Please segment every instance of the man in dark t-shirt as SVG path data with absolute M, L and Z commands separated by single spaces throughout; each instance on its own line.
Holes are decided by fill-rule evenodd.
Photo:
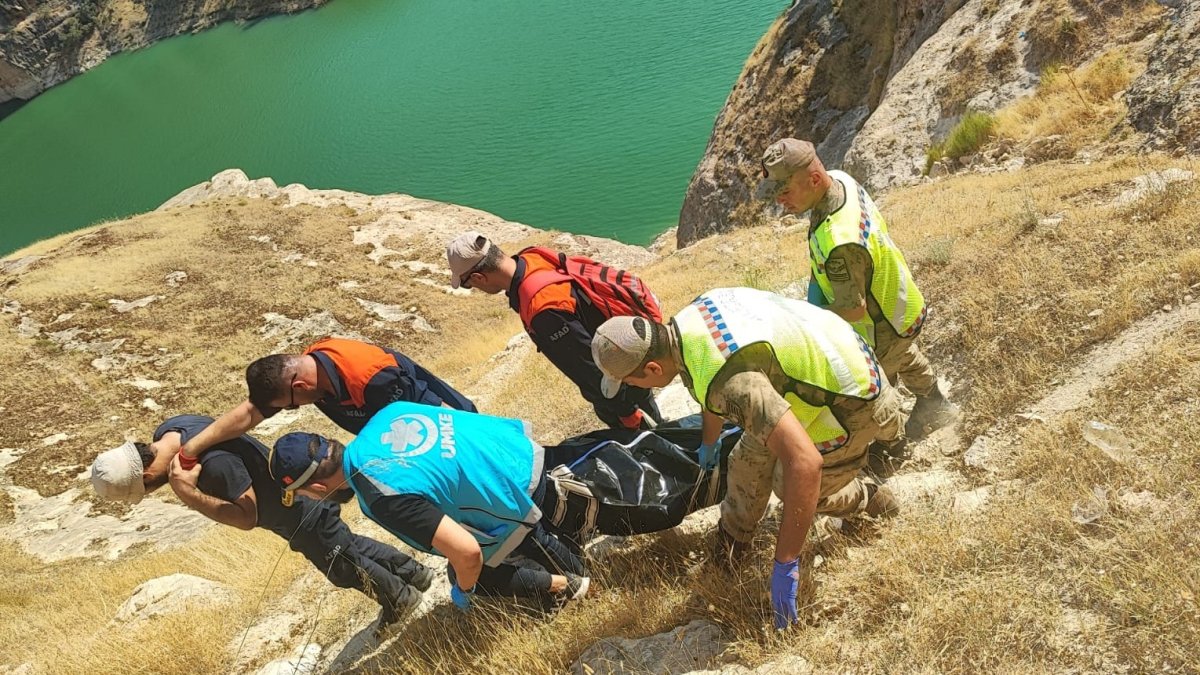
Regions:
M 184 415 L 168 419 L 155 430 L 151 445 L 130 442 L 100 455 L 92 465 L 92 481 L 97 493 L 104 498 L 136 503 L 147 493 L 168 482 L 184 504 L 217 522 L 247 530 L 257 527 L 267 529 L 287 540 L 291 549 L 302 554 L 337 587 L 358 589 L 381 604 L 379 630 L 406 616 L 420 601 L 420 595 L 431 584 L 433 572 L 396 548 L 352 532 L 340 517 L 340 505 L 330 501 L 319 502 L 299 495 L 285 507 L 282 492 L 268 471 L 268 448 L 247 434 L 218 444 L 200 458 L 199 465 L 190 471 L 170 471 L 171 461 L 182 445 L 213 423 L 211 417 Z

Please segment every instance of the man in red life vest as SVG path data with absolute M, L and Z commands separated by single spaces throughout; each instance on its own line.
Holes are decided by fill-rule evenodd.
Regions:
M 401 353 L 356 340 L 325 338 L 313 344 L 301 354 L 275 354 L 257 360 L 246 369 L 248 399 L 223 415 L 201 432 L 188 440 L 180 449 L 176 461 L 183 470 L 190 470 L 199 455 L 215 444 L 237 438 L 282 409 L 292 409 L 314 403 L 333 423 L 356 435 L 374 414 L 390 403 L 401 400 L 476 412 L 474 403 Z
M 578 387 L 584 398 L 593 405 L 597 417 L 610 427 L 635 429 L 651 427 L 647 417 L 656 422 L 662 421 L 651 390 L 627 385 L 614 392 L 602 392 L 602 374 L 591 358 L 591 340 L 596 328 L 612 316 L 626 315 L 661 316 L 654 295 L 634 276 L 580 257 L 570 257 L 542 247 L 530 247 L 510 257 L 481 233 L 470 230 L 448 244 L 447 253 L 453 287 L 476 288 L 490 294 L 506 293 L 512 309 L 520 314 L 526 330 L 539 350 Z

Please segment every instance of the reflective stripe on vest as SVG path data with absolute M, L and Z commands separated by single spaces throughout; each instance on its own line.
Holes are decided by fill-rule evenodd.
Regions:
M 925 302 L 913 279 L 902 253 L 889 236 L 886 221 L 864 188 L 845 172 L 830 170 L 829 175 L 843 185 L 846 201 L 842 208 L 828 216 L 809 236 L 811 273 L 827 299 L 834 298 L 833 290 L 826 273 L 825 264 L 832 251 L 842 245 L 855 244 L 866 248 L 871 256 L 873 269 L 869 293 L 899 336 L 910 337 L 918 333 L 926 316 Z M 854 327 L 866 337 L 871 345 L 875 344 L 873 321 L 868 315 Z
M 699 297 L 675 316 L 674 321 L 680 332 L 684 362 L 692 381 L 693 395 L 708 410 L 719 413 L 708 402 L 709 387 L 737 351 L 753 344 L 766 343 L 786 375 L 792 380 L 841 396 L 863 400 L 874 400 L 882 387 L 880 369 L 870 348 L 851 326 L 834 314 L 804 302 L 749 288 L 714 289 Z M 849 436 L 827 407 L 813 407 L 789 392 L 783 396 L 820 451 L 824 453 L 842 446 Z

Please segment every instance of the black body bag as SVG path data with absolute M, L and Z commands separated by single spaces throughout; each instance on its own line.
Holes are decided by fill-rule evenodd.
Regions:
M 701 470 L 697 458 L 701 435 L 697 416 L 658 426 L 652 431 L 607 429 L 568 439 L 561 444 L 545 448 L 545 465 L 549 469 L 543 521 L 559 532 L 581 543 L 597 535 L 629 535 L 656 532 L 677 526 L 687 514 L 721 502 L 726 492 L 726 468 L 729 454 L 742 434 L 740 427 L 725 426 L 720 439 L 721 451 L 719 467 L 712 471 Z

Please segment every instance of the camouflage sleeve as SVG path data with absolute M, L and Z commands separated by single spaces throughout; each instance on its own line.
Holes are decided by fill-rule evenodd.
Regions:
M 825 265 L 827 276 L 834 296 L 826 309 L 839 310 L 852 310 L 861 307 L 865 302 L 867 281 L 872 265 L 869 252 L 861 246 L 850 244 L 837 247 L 831 253 Z
M 775 390 L 766 374 L 752 370 L 734 373 L 709 394 L 709 402 L 716 410 L 720 410 L 724 416 L 742 427 L 745 433 L 766 446 L 768 438 L 783 415 L 790 412 L 790 406 L 782 396 Z

